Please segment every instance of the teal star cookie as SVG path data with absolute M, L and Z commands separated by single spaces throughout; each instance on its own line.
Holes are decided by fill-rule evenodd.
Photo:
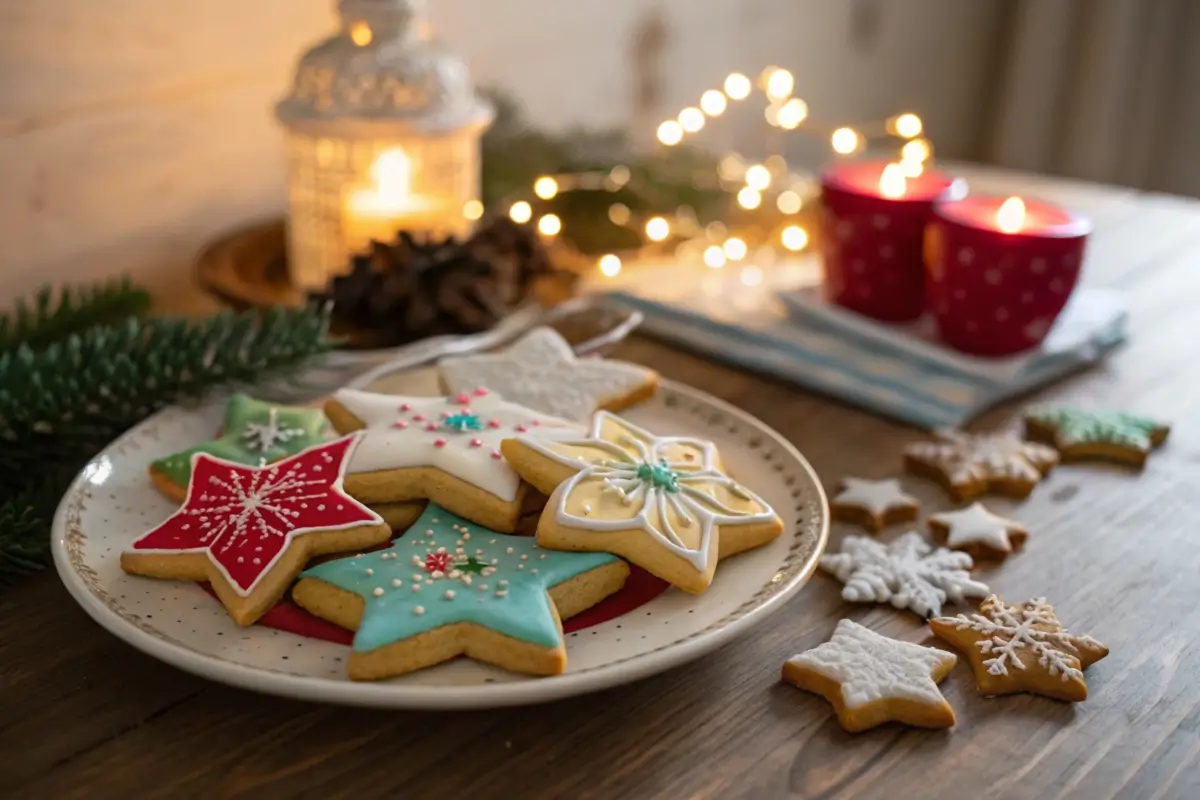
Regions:
M 1094 459 L 1116 461 L 1142 467 L 1149 453 L 1164 443 L 1170 431 L 1170 426 L 1152 419 L 1124 412 L 1099 412 L 1070 408 L 1035 411 L 1026 416 L 1026 430 L 1028 438 L 1056 446 L 1064 460 L 1081 460 Z
M 326 418 L 320 409 L 278 406 L 240 394 L 234 394 L 229 399 L 221 432 L 218 438 L 152 462 L 149 472 L 156 485 L 169 496 L 182 501 L 191 475 L 192 456 L 197 453 L 204 453 L 239 464 L 254 466 L 296 454 L 325 440 Z
M 628 564 L 609 554 L 550 551 L 539 547 L 534 538 L 501 534 L 464 520 L 431 502 L 413 526 L 388 549 L 322 563 L 303 572 L 293 592 L 294 601 L 315 615 L 356 632 L 348 662 L 349 677 L 358 680 L 374 680 L 407 673 L 463 655 L 514 671 L 531 674 L 560 674 L 566 667 L 561 620 L 585 610 L 622 587 L 629 572 Z

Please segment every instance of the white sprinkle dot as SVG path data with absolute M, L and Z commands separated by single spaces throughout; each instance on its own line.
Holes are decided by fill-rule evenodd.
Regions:
M 463 544 L 463 540 L 461 539 L 457 539 L 455 545 L 456 543 L 456 546 L 461 548 Z
M 256 557 L 252 559 L 252 563 L 257 565 L 261 564 L 261 559 Z
M 403 585 L 402 579 L 396 578 L 391 581 L 392 587 L 398 588 Z
M 505 579 L 501 579 L 498 584 L 502 587 L 504 587 L 508 586 L 509 582 Z
M 498 597 L 503 597 L 507 595 L 508 594 L 507 590 L 499 590 L 495 592 L 495 596 Z
M 489 544 L 495 544 L 496 542 L 496 538 L 495 540 L 494 538 L 489 540 Z
M 413 580 L 418 581 L 422 580 L 424 576 L 422 574 L 416 573 L 411 576 Z
M 244 563 L 244 557 L 240 556 L 237 559 L 237 563 Z
M 507 553 L 505 554 L 512 554 L 515 550 L 511 547 L 507 547 L 505 552 Z
M 431 522 L 435 524 L 439 523 L 439 519 L 437 518 L 433 518 L 432 517 Z
M 421 590 L 421 586 L 419 583 L 415 583 L 411 586 L 411 590 L 414 592 L 418 592 Z
M 467 532 L 464 528 L 463 537 L 461 537 L 465 540 L 470 540 L 471 536 L 469 532 Z
M 520 558 L 522 559 L 520 560 L 527 560 L 528 558 L 528 554 L 521 554 Z
M 498 563 L 498 558 L 493 558 L 490 563 L 493 565 L 499 564 Z
M 368 567 L 365 571 L 366 575 L 370 576 L 374 574 L 374 570 Z
M 446 590 L 444 594 L 445 599 L 450 600 L 455 598 L 456 594 L 454 590 Z
M 485 591 L 489 588 L 488 584 L 480 584 L 476 587 L 481 591 Z
M 524 564 L 519 564 L 521 563 L 517 564 L 517 569 L 521 569 L 522 571 L 524 568 Z
M 323 511 L 326 509 L 325 508 L 324 504 L 320 504 L 316 507 L 318 511 Z
M 545 559 L 546 557 L 546 553 L 545 555 L 544 553 L 539 555 L 539 559 Z
M 418 605 L 413 608 L 413 614 L 419 616 L 424 614 L 425 610 L 423 606 Z
M 376 587 L 372 593 L 375 597 L 381 597 L 384 593 L 384 589 L 381 587 Z
M 539 571 L 535 568 L 531 570 L 532 575 L 533 574 L 537 574 L 538 572 Z

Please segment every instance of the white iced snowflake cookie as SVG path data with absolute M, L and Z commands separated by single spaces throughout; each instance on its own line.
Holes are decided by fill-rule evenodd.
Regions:
M 929 728 L 943 728 L 955 725 L 955 714 L 936 686 L 950 673 L 957 660 L 952 653 L 886 637 L 848 619 L 838 622 L 831 640 L 787 660 L 783 666 L 783 680 L 805 690 L 821 695 L 832 704 L 842 726 L 848 731 L 858 732 L 889 722 Z
M 1027 529 L 1016 521 L 1002 517 L 990 511 L 981 503 L 976 502 L 965 508 L 932 515 L 928 521 L 929 527 L 935 538 L 949 548 L 966 552 L 975 559 L 987 559 L 1000 560 L 1023 546 L 1028 534 Z
M 1006 605 L 1000 597 L 991 594 L 982 603 L 978 613 L 930 619 L 930 626 L 934 634 L 965 654 L 975 674 L 979 691 L 988 695 L 1028 692 L 1073 702 L 1086 700 L 1087 689 L 1082 670 L 1106 656 L 1109 649 L 1089 636 L 1076 636 L 1065 630 L 1044 598 L 1036 598 L 1019 605 Z
M 488 386 L 510 400 L 544 413 L 570 420 L 586 422 L 599 409 L 615 411 L 637 403 L 653 394 L 658 384 L 658 374 L 645 367 L 621 361 L 594 358 L 578 359 L 566 339 L 551 328 L 539 326 L 504 351 L 444 359 L 438 365 L 447 393 L 469 392 L 480 386 Z
M 829 502 L 833 519 L 854 523 L 874 532 L 878 532 L 887 525 L 916 519 L 919 509 L 917 500 L 903 491 L 897 479 L 873 480 L 847 477 L 842 480 L 841 489 Z
M 997 492 L 1020 498 L 1026 497 L 1059 460 L 1058 452 L 1049 446 L 1023 440 L 1013 434 L 972 434 L 960 431 L 939 431 L 937 441 L 911 443 L 904 450 L 905 467 L 911 473 L 938 481 L 960 502 L 970 500 L 989 492 Z
M 939 548 L 935 549 L 916 532 L 907 532 L 887 545 L 865 536 L 847 536 L 843 541 L 841 553 L 822 555 L 820 567 L 845 583 L 841 596 L 847 601 L 889 603 L 898 609 L 909 609 L 927 618 L 939 615 L 944 602 L 964 603 L 967 597 L 984 597 L 990 589 L 984 584 L 972 579 L 967 571 L 974 565 L 971 557 L 965 553 Z

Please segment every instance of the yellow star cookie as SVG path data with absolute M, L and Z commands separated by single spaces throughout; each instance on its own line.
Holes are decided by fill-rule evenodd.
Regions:
M 955 725 L 954 712 L 935 685 L 948 675 L 958 659 L 951 653 L 883 636 L 844 618 L 838 624 L 830 641 L 791 658 L 783 666 L 783 680 L 805 690 L 820 694 L 832 704 L 843 727 L 850 732 L 858 732 L 889 722 L 929 728 L 943 728 Z
M 588 438 L 569 438 L 556 433 L 507 439 L 500 444 L 502 453 L 516 472 L 539 491 L 550 496 L 537 528 L 538 543 L 550 549 L 610 552 L 621 556 L 685 591 L 700 594 L 710 585 L 718 559 L 770 542 L 782 532 L 782 521 L 766 502 L 724 473 L 717 449 L 711 442 L 685 437 L 656 437 L 609 412 L 597 413 Z
M 930 622 L 933 633 L 966 655 L 975 674 L 979 691 L 984 694 L 993 695 L 1027 692 L 1073 702 L 1086 700 L 1088 690 L 1081 670 L 1106 656 L 1109 649 L 1089 636 L 1075 636 L 1066 631 L 1057 619 L 1045 598 L 1035 598 L 1021 605 L 1008 606 L 995 594 L 984 599 L 977 614 L 933 618 Z

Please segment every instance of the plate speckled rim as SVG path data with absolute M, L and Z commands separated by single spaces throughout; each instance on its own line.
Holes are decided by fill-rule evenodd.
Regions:
M 179 424 L 183 409 L 169 408 L 136 426 L 95 457 L 74 481 L 57 510 L 52 531 L 52 549 L 57 570 L 67 589 L 92 618 L 127 643 L 173 666 L 219 682 L 266 693 L 341 704 L 418 709 L 452 709 L 498 707 L 548 701 L 628 683 L 698 658 L 748 630 L 782 607 L 809 579 L 826 545 L 829 531 L 828 505 L 818 477 L 796 448 L 759 420 L 725 402 L 690 387 L 664 380 L 657 395 L 642 405 L 718 442 L 727 465 L 754 464 L 759 475 L 773 476 L 774 487 L 754 486 L 771 501 L 785 522 L 785 532 L 775 543 L 734 557 L 718 567 L 714 588 L 726 577 L 725 602 L 732 595 L 737 602 L 705 624 L 674 639 L 659 626 L 640 637 L 644 644 L 629 645 L 631 624 L 626 624 L 626 644 L 601 627 L 599 640 L 568 638 L 568 671 L 560 676 L 532 678 L 495 671 L 501 678 L 474 678 L 464 684 L 460 673 L 446 684 L 396 680 L 372 683 L 357 683 L 341 677 L 297 673 L 296 660 L 287 662 L 292 670 L 240 663 L 183 640 L 159 620 L 175 614 L 158 614 L 156 621 L 130 610 L 110 584 L 114 581 L 149 581 L 120 574 L 108 560 L 119 561 L 119 552 L 88 550 L 89 535 L 115 536 L 111 530 L 99 531 L 87 508 L 96 490 L 112 479 L 115 461 L 142 449 Z M 705 608 L 706 598 L 719 594 L 711 590 L 693 599 L 673 589 L 645 608 L 660 606 L 659 618 L 703 619 L 683 616 Z M 227 619 L 228 628 L 244 639 L 262 639 L 262 649 L 283 648 L 279 641 L 310 642 L 302 637 L 256 626 L 243 630 Z M 571 669 L 575 647 L 601 649 L 600 662 Z M 622 413 L 636 421 L 647 414 L 641 406 Z M 110 496 L 114 509 L 127 497 Z M 137 531 L 132 531 L 118 541 L 131 541 Z M 145 460 L 164 454 L 161 446 Z M 425 676 L 449 665 L 417 673 Z M 159 585 L 182 585 L 177 582 L 153 581 Z M 586 660 L 597 661 L 593 651 Z

